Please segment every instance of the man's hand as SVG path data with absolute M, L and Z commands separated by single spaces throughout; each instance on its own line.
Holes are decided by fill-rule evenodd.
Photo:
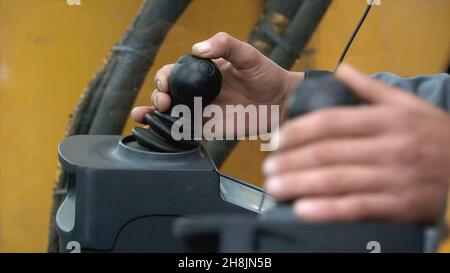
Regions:
M 212 103 L 220 106 L 241 104 L 245 106 L 251 104 L 280 105 L 280 109 L 283 109 L 290 92 L 303 78 L 303 73 L 290 72 L 280 67 L 249 44 L 238 40 L 227 34 L 222 32 L 217 34 L 205 41 L 195 44 L 192 49 L 192 53 L 197 56 L 205 58 L 213 59 L 221 71 L 223 77 L 222 88 L 220 94 Z M 152 94 L 152 101 L 154 106 L 161 111 L 165 111 L 169 109 L 170 105 L 170 101 L 168 81 L 169 75 L 173 64 L 163 66 L 156 74 L 155 79 L 156 88 Z M 143 122 L 145 114 L 153 111 L 153 107 L 144 106 L 133 109 L 132 115 L 134 120 L 138 122 Z
M 322 221 L 385 220 L 396 222 L 437 223 L 445 208 L 450 172 L 450 118 L 448 114 L 420 99 L 403 91 L 362 75 L 347 65 L 342 65 L 337 72 L 337 77 L 353 89 L 356 94 L 369 104 L 357 107 L 334 107 L 312 113 L 287 122 L 280 130 L 280 148 L 265 161 L 263 171 L 267 177 L 266 186 L 268 193 L 280 200 L 295 200 L 294 211 L 299 218 L 307 220 Z

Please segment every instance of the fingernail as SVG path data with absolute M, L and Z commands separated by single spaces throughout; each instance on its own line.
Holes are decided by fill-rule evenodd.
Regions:
M 282 191 L 282 185 L 280 181 L 277 179 L 275 178 L 271 178 L 267 180 L 265 184 L 266 191 L 270 194 L 276 195 Z
M 158 103 L 157 105 L 158 101 L 158 96 L 159 95 L 155 94 L 152 99 L 153 103 L 153 105 L 155 108 L 155 110 L 158 110 Z
M 209 42 L 201 42 L 193 45 L 193 49 L 194 53 L 203 54 L 209 52 L 211 50 L 211 46 Z
M 270 159 L 266 159 L 263 164 L 263 173 L 267 175 L 270 174 L 274 173 L 276 171 L 277 167 L 276 161 L 274 159 L 268 158 Z
M 156 86 L 159 91 L 163 91 L 162 84 L 161 80 L 158 79 L 156 82 Z
M 316 207 L 313 202 L 307 201 L 300 201 L 295 204 L 294 209 L 297 215 L 302 216 L 308 217 L 306 216 L 314 215 L 316 212 Z

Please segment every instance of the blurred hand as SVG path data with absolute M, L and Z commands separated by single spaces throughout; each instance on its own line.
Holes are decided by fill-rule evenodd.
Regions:
M 288 97 L 291 91 L 303 78 L 303 73 L 290 72 L 280 67 L 249 44 L 236 39 L 226 33 L 221 32 L 217 34 L 205 41 L 195 44 L 192 49 L 193 54 L 200 57 L 212 59 L 218 66 L 221 71 L 223 77 L 222 88 L 220 94 L 212 103 L 220 106 L 241 104 L 245 106 L 250 104 L 259 105 L 263 104 L 268 105 L 280 105 L 280 109 L 284 108 Z M 169 109 L 171 101 L 170 101 L 168 81 L 169 75 L 173 64 L 168 64 L 163 67 L 156 73 L 155 80 L 156 89 L 152 93 L 152 100 L 154 107 L 160 111 L 165 111 Z M 138 122 L 143 122 L 145 114 L 153 111 L 154 108 L 147 106 L 133 108 L 132 115 L 133 119 Z
M 263 170 L 267 178 L 266 184 L 267 192 L 279 200 L 295 200 L 294 212 L 301 219 L 316 221 L 384 220 L 398 222 L 437 223 L 445 208 L 450 174 L 450 116 L 445 112 L 410 94 L 363 75 L 347 65 L 342 65 L 337 72 L 337 77 L 353 89 L 358 96 L 370 104 L 358 107 L 338 107 L 321 110 L 286 122 L 280 131 L 280 146 L 278 151 L 270 156 L 264 163 Z

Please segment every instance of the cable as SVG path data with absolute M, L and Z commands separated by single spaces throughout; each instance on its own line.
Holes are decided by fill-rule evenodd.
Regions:
M 356 27 L 347 43 L 345 48 L 341 55 L 337 64 L 336 68 L 342 63 L 350 47 L 360 28 L 365 20 L 371 9 L 373 4 L 374 0 L 370 1 L 372 2 L 369 2 L 364 13 L 362 17 L 358 23 L 357 27 Z

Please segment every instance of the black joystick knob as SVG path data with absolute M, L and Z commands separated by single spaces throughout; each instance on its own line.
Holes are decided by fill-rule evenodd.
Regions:
M 186 105 L 193 111 L 195 97 L 200 97 L 203 106 L 208 105 L 217 97 L 220 92 L 222 80 L 222 75 L 215 63 L 210 60 L 190 55 L 183 55 L 174 66 L 169 76 L 169 91 L 172 101 L 171 107 L 167 112 L 163 113 L 156 111 L 153 115 L 149 114 L 145 114 L 145 119 L 150 128 L 133 128 L 132 133 L 138 143 L 151 151 L 169 153 L 179 152 L 194 149 L 200 145 L 196 142 L 191 140 L 173 140 L 171 133 L 172 124 L 178 119 L 170 116 L 170 111 L 173 106 L 181 104 Z
M 329 75 L 307 80 L 295 88 L 289 102 L 287 113 L 287 117 L 288 119 L 330 106 L 356 105 L 361 103 L 360 99 L 356 97 L 350 88 L 330 74 Z
M 202 101 L 203 106 L 210 104 L 219 94 L 222 82 L 222 75 L 215 63 L 210 60 L 190 55 L 182 55 L 173 67 L 169 77 L 169 90 L 172 101 L 172 106 L 180 104 L 186 105 L 192 109 L 193 107 L 195 97 L 200 97 Z

